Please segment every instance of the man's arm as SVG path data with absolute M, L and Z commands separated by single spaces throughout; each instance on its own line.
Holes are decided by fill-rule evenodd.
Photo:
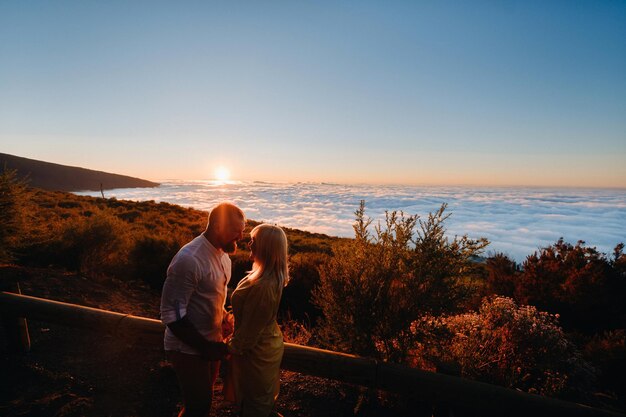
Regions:
M 203 337 L 187 317 L 187 308 L 190 298 L 198 286 L 198 273 L 196 263 L 188 257 L 184 257 L 172 263 L 168 269 L 167 276 L 163 287 L 160 312 L 162 321 L 179 340 L 196 349 L 208 360 L 217 360 L 222 358 L 228 350 L 221 342 L 210 342 Z
M 226 344 L 222 342 L 212 342 L 205 339 L 185 316 L 179 320 L 167 325 L 174 335 L 188 345 L 198 350 L 203 358 L 213 361 L 221 359 L 228 354 L 228 349 Z

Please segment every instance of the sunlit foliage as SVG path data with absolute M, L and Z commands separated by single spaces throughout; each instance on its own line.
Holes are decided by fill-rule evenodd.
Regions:
M 492 294 L 512 296 L 518 303 L 533 305 L 542 310 L 560 314 L 562 324 L 566 329 L 591 334 L 604 330 L 626 328 L 626 257 L 623 253 L 623 244 L 617 245 L 611 258 L 580 241 L 575 245 L 569 244 L 560 238 L 556 243 L 528 256 L 520 268 L 507 258 L 501 255 L 489 259 L 486 264 L 488 272 L 488 285 Z
M 573 392 L 586 392 L 594 378 L 594 369 L 582 359 L 582 355 L 568 339 L 558 324 L 558 316 L 538 311 L 534 306 L 519 306 L 510 298 L 496 297 L 482 301 L 479 311 L 431 319 L 429 323 L 432 338 L 426 343 L 417 345 L 416 360 L 428 358 L 437 365 L 455 369 L 458 375 L 528 392 L 546 395 L 566 395 Z M 414 331 L 423 333 L 425 322 L 415 322 Z
M 569 340 L 583 347 L 584 356 L 598 367 L 598 379 L 610 395 L 622 395 L 626 293 L 626 260 L 621 243 L 610 257 L 580 243 L 572 245 L 561 240 L 528 257 L 521 266 L 500 254 L 482 261 L 478 256 L 488 243 L 484 240 L 473 240 L 465 236 L 445 237 L 446 205 L 424 219 L 399 212 L 388 212 L 383 222 L 375 224 L 366 216 L 364 202 L 356 212 L 355 239 L 343 239 L 286 228 L 290 246 L 290 285 L 284 290 L 280 316 L 286 339 L 435 370 L 443 371 L 532 392 L 563 396 L 584 389 L 593 380 L 591 371 Z M 25 265 L 62 267 L 92 278 L 113 277 L 160 290 L 168 263 L 179 248 L 205 229 L 208 213 L 167 203 L 121 201 L 27 188 L 6 170 L 0 177 L 0 257 Z M 232 286 L 251 268 L 246 236 L 233 260 Z M 558 327 L 562 322 L 571 340 Z M 258 224 L 250 220 L 248 230 Z M 493 297 L 497 294 L 514 298 Z
M 21 191 L 32 193 L 32 203 L 27 213 L 29 222 L 22 222 L 24 232 L 18 236 L 28 235 L 28 239 L 23 239 L 22 247 L 17 256 L 19 262 L 26 265 L 43 266 L 59 266 L 92 277 L 114 276 L 119 279 L 140 281 L 159 291 L 162 286 L 169 263 L 176 252 L 186 243 L 202 232 L 206 226 L 207 218 L 206 212 L 167 203 L 157 203 L 153 201 L 136 202 L 80 196 L 64 192 L 54 192 L 37 189 L 28 190 L 17 181 Z M 298 253 L 304 250 L 310 251 L 312 257 L 320 253 L 328 253 L 333 243 L 342 239 L 291 229 L 286 229 L 290 245 L 290 253 L 302 258 Z M 233 286 L 252 268 L 246 243 L 249 236 L 245 236 L 238 253 L 233 258 Z M 311 268 L 304 268 L 302 275 L 299 271 L 291 272 L 297 283 L 310 281 L 303 273 L 311 274 Z M 304 314 L 311 306 L 307 299 L 306 303 L 293 306 L 295 315 Z M 258 223 L 251 219 L 248 223 L 248 231 Z M 309 293 L 302 296 L 310 296 L 311 283 L 307 288 Z M 1 212 L 8 218 L 10 210 Z
M 324 314 L 317 332 L 323 343 L 330 348 L 403 363 L 417 335 L 410 331 L 412 322 L 424 315 L 460 311 L 470 293 L 476 265 L 471 261 L 487 244 L 486 240 L 473 240 L 465 236 L 449 239 L 444 236 L 445 205 L 422 221 L 416 214 L 407 216 L 401 212 L 388 212 L 384 223 L 375 226 L 373 236 L 370 232 L 371 219 L 365 217 L 365 207 L 363 201 L 355 214 L 355 239 L 335 248 L 333 256 L 320 267 L 320 284 L 314 292 L 314 302 Z

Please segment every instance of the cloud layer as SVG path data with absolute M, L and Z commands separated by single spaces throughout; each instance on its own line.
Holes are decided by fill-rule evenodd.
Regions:
M 377 221 L 384 218 L 384 211 L 400 210 L 407 214 L 418 214 L 423 218 L 446 202 L 451 216 L 446 222 L 447 234 L 451 236 L 466 234 L 472 238 L 485 237 L 491 242 L 486 253 L 504 252 L 519 262 L 539 248 L 553 243 L 560 237 L 571 243 L 581 240 L 603 252 L 610 253 L 618 242 L 626 242 L 626 190 L 600 189 L 493 188 L 348 185 L 308 183 L 286 184 L 282 183 L 238 182 L 223 184 L 205 181 L 162 182 L 160 188 L 110 190 L 106 195 L 120 199 L 163 201 L 208 210 L 219 201 L 228 200 L 237 203 L 249 218 L 314 232 L 347 237 L 353 236 L 352 225 L 360 200 L 366 200 L 366 214 Z M 100 193 L 80 193 L 96 196 Z

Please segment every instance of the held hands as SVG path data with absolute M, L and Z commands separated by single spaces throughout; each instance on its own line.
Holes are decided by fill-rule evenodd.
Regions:
M 229 355 L 228 347 L 227 347 L 226 343 L 220 342 L 206 342 L 205 348 L 204 348 L 201 356 L 206 360 L 211 361 L 217 361 L 221 360 L 225 358 Z
M 231 312 L 227 312 L 225 311 L 223 316 L 222 327 L 222 335 L 223 339 L 227 339 L 233 334 L 234 330 L 234 316 Z
M 203 358 L 210 361 L 216 361 L 226 359 L 230 356 L 227 344 L 223 342 L 206 342 L 202 354 Z M 225 342 L 233 333 L 234 331 L 234 317 L 232 312 L 224 311 L 222 323 L 222 337 Z

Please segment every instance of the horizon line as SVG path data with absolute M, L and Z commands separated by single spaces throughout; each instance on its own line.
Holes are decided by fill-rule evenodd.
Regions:
M 213 178 L 160 178 L 147 180 L 159 183 L 166 182 L 209 182 L 226 184 L 247 183 L 286 184 L 308 184 L 346 186 L 379 186 L 402 187 L 449 187 L 460 188 L 464 187 L 485 188 L 556 188 L 579 189 L 607 189 L 622 190 L 626 191 L 626 185 L 622 186 L 575 185 L 561 185 L 555 184 L 549 185 L 527 184 L 492 184 L 470 183 L 431 183 L 409 182 L 405 183 L 387 182 L 357 182 L 335 181 L 311 180 L 291 181 L 273 180 L 239 179 L 221 180 Z

